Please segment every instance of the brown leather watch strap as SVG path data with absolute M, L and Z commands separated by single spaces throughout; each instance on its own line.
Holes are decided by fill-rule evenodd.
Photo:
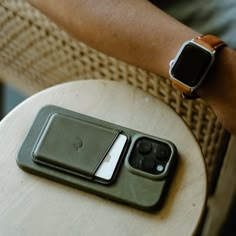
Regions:
M 215 51 L 216 50 L 220 47 L 226 45 L 225 42 L 218 38 L 212 35 L 204 35 L 200 36 L 194 39 L 194 43 L 195 42 L 211 50 L 211 51 Z

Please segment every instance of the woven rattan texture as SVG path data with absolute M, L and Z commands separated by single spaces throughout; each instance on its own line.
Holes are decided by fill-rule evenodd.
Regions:
M 181 99 L 181 93 L 172 86 L 170 81 L 159 77 L 153 74 L 100 53 L 73 39 L 26 2 L 22 0 L 0 0 L 0 76 L 2 80 L 13 85 L 25 93 L 30 94 L 50 86 L 67 81 L 82 79 L 105 79 L 119 81 L 125 81 L 134 86 L 137 87 L 162 100 L 175 110 L 187 123 L 197 138 L 204 154 L 207 166 L 210 187 L 222 161 L 223 156 L 222 151 L 225 147 L 227 134 L 210 108 L 203 101 L 188 101 Z

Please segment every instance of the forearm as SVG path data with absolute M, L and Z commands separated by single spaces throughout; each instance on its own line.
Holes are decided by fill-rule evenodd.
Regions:
M 168 77 L 168 69 L 169 61 L 173 58 L 181 44 L 185 41 L 200 34 L 195 32 L 164 13 L 147 1 L 143 0 L 127 0 L 123 1 L 113 0 L 50 0 L 45 1 L 39 0 L 28 0 L 57 23 L 64 28 L 76 38 L 94 48 L 107 54 L 165 77 Z
M 169 79 L 168 69 L 170 60 L 174 58 L 181 45 L 186 41 L 200 35 L 199 33 L 185 26 L 160 10 L 147 1 L 143 0 L 66 0 L 27 0 L 39 9 L 76 38 L 94 48 L 107 54 L 160 75 Z M 236 100 L 236 59 L 235 52 L 229 48 L 225 48 L 219 53 L 221 54 L 217 59 L 214 67 L 210 74 L 206 79 L 199 92 L 202 98 L 206 100 L 214 109 L 224 124 L 232 133 L 236 134 L 236 123 L 234 120 L 236 116 L 236 110 L 234 104 Z

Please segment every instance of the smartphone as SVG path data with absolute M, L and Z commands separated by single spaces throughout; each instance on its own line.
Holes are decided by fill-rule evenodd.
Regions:
M 169 184 L 174 176 L 177 160 L 177 150 L 174 144 L 167 140 L 149 135 L 135 130 L 78 113 L 59 107 L 50 105 L 41 109 L 35 119 L 18 153 L 17 160 L 19 167 L 26 171 L 91 193 L 147 211 L 151 211 L 159 209 L 163 204 Z

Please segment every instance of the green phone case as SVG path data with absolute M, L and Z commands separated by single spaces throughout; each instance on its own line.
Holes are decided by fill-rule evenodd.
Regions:
M 156 209 L 161 206 L 170 179 L 174 170 L 176 159 L 176 148 L 171 142 L 155 137 L 124 127 L 68 110 L 53 105 L 49 105 L 40 110 L 19 151 L 17 158 L 17 163 L 22 169 L 34 174 L 48 178 L 86 191 L 148 211 Z M 169 159 L 162 174 L 155 175 L 134 168 L 131 164 L 131 157 L 136 159 L 136 146 L 138 141 L 143 138 L 151 141 L 155 146 L 155 143 L 163 143 L 168 146 L 171 151 Z M 103 160 L 120 133 L 126 135 L 127 140 L 118 163 L 111 180 L 109 181 L 96 177 L 95 172 Z

